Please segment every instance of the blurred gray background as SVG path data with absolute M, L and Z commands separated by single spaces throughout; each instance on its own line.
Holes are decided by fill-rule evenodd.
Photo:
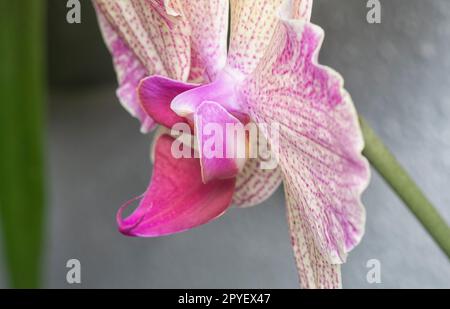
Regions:
M 152 170 L 148 155 L 151 136 L 140 135 L 138 123 L 119 105 L 114 93 L 116 84 L 109 55 L 101 39 L 90 2 L 82 0 L 82 25 L 68 25 L 65 20 L 65 1 L 50 0 L 48 41 L 50 93 L 48 136 L 48 166 L 50 198 L 45 263 L 45 287 L 65 288 L 295 288 L 299 286 L 285 218 L 284 196 L 281 189 L 262 205 L 249 209 L 232 209 L 217 221 L 183 234 L 156 239 L 134 239 L 125 237 L 116 231 L 115 214 L 122 202 L 145 191 Z M 316 0 L 312 20 L 324 28 L 326 35 L 320 61 L 337 69 L 342 75 L 360 113 L 364 115 L 446 219 L 450 221 L 450 0 L 382 0 L 382 24 L 372 26 L 366 22 L 366 0 Z M 373 170 L 372 181 L 364 196 L 367 213 L 366 234 L 361 244 L 352 252 L 343 268 L 344 288 L 450 288 L 450 265 L 448 260 L 402 203 Z M 66 284 L 66 261 L 73 258 L 80 259 L 82 267 L 82 285 Z M 368 284 L 366 262 L 377 258 L 381 263 L 381 284 Z M 0 271 L 0 286 L 5 286 L 4 271 Z

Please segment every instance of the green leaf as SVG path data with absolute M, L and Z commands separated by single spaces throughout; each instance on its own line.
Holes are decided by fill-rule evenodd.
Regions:
M 44 106 L 45 98 L 44 52 L 45 0 L 0 0 L 0 223 L 3 239 L 4 256 L 11 286 L 18 288 L 32 288 L 40 286 L 40 278 L 43 232 L 44 190 L 43 143 Z

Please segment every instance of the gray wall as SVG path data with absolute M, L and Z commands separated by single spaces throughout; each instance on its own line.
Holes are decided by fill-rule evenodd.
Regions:
M 137 124 L 119 105 L 114 95 L 114 78 L 109 57 L 100 39 L 89 3 L 83 1 L 83 24 L 70 26 L 65 23 L 64 1 L 52 0 L 49 33 L 50 73 L 52 89 L 50 112 L 48 159 L 51 195 L 46 263 L 46 287 L 74 288 L 65 282 L 65 264 L 68 259 L 77 258 L 82 262 L 82 287 L 215 288 L 297 288 L 298 283 L 285 220 L 284 197 L 281 190 L 259 207 L 243 210 L 233 209 L 217 221 L 183 234 L 156 239 L 129 239 L 117 233 L 114 216 L 119 205 L 131 197 L 138 195 L 145 189 L 151 172 L 148 156 L 151 137 L 139 134 Z M 312 20 L 326 29 L 326 37 L 321 55 L 321 62 L 335 68 L 341 73 L 360 113 L 364 115 L 450 223 L 450 97 L 450 2 L 446 0 L 383 0 L 382 24 L 370 26 L 365 19 L 366 13 L 365 0 L 316 0 Z M 406 208 L 373 171 L 372 181 L 364 196 L 368 219 L 366 234 L 360 246 L 351 253 L 348 262 L 343 268 L 344 286 L 348 288 L 450 288 L 450 269 L 448 260 Z M 382 284 L 369 285 L 366 280 L 366 261 L 374 258 L 381 261 Z

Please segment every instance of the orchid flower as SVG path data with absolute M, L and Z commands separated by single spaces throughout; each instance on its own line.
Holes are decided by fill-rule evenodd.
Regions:
M 335 71 L 318 63 L 318 55 L 324 35 L 321 28 L 310 23 L 312 0 L 203 0 L 190 1 L 172 0 L 94 0 L 104 38 L 112 54 L 119 81 L 118 97 L 126 109 L 141 122 L 141 130 L 146 133 L 158 125 L 169 129 L 178 124 L 183 124 L 193 130 L 192 157 L 176 157 L 173 153 L 173 146 L 177 139 L 169 130 L 159 130 L 153 145 L 154 170 L 151 181 L 138 206 L 128 217 L 122 218 L 124 206 L 119 210 L 117 218 L 120 231 L 129 236 L 154 237 L 181 232 L 211 221 L 220 216 L 232 205 L 247 207 L 259 204 L 268 198 L 283 181 L 286 199 L 288 222 L 301 285 L 305 288 L 341 288 L 340 264 L 344 263 L 348 252 L 358 244 L 364 232 L 365 212 L 360 199 L 369 179 L 369 167 L 362 155 L 363 141 L 355 109 L 350 96 L 343 87 L 343 79 Z M 204 142 L 208 137 L 203 128 L 208 122 L 220 125 L 256 123 L 259 127 L 259 132 L 270 145 L 279 163 L 275 169 L 261 169 L 262 159 L 245 157 L 210 158 L 204 154 Z M 261 124 L 277 123 L 280 129 L 276 132 Z M 231 17 L 229 50 L 227 44 L 229 12 Z M 220 147 L 230 147 L 227 135 Z

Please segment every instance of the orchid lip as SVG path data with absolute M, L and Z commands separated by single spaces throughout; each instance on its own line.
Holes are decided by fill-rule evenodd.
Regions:
M 150 237 L 156 237 L 179 233 L 209 222 L 219 217 L 229 208 L 235 186 L 235 179 L 216 179 L 208 183 L 202 183 L 201 176 L 201 171 L 199 159 L 193 158 L 176 158 L 171 155 L 170 149 L 174 139 L 165 133 L 156 138 L 154 171 L 148 188 L 144 194 L 124 204 L 119 210 L 116 217 L 120 232 L 127 236 Z M 123 211 L 136 200 L 140 200 L 138 207 L 129 215 L 123 219 Z

